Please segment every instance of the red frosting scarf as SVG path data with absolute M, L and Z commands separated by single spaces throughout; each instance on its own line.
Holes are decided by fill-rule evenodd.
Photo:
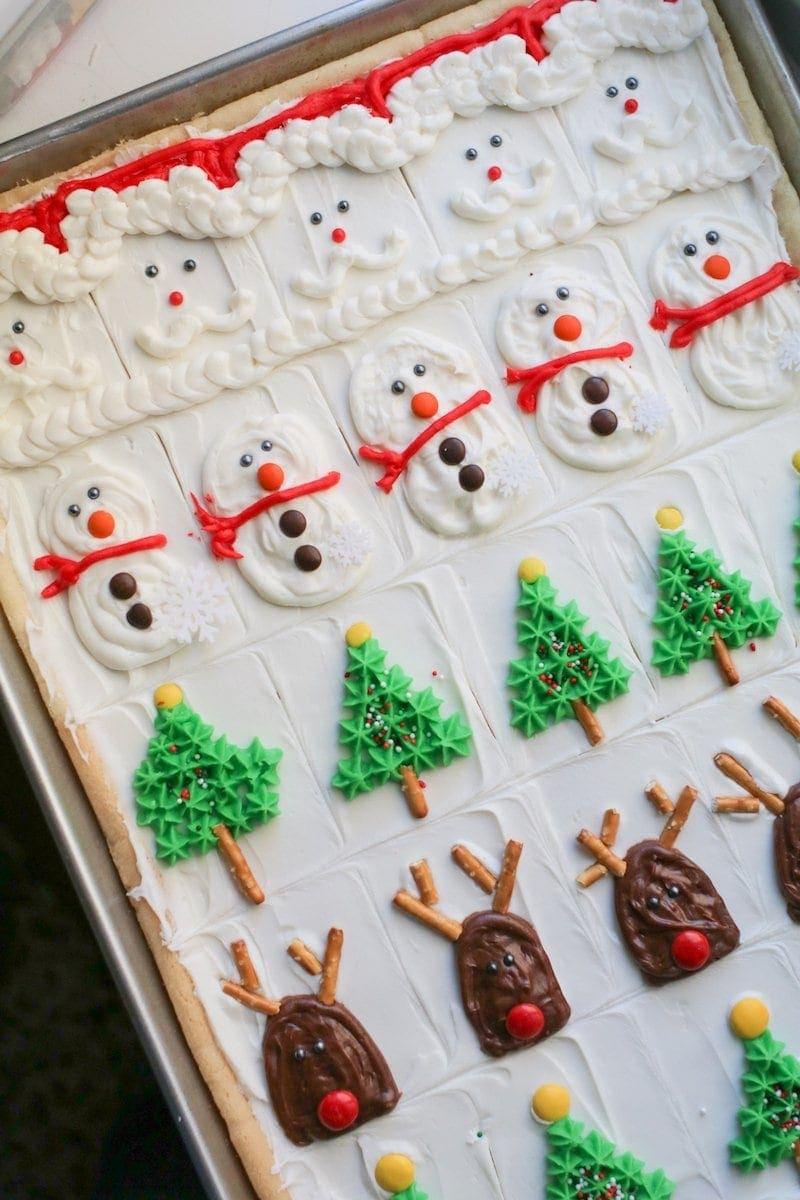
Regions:
M 525 412 L 532 413 L 536 411 L 540 388 L 570 365 L 605 358 L 624 359 L 633 354 L 633 346 L 628 342 L 621 342 L 611 346 L 581 349 L 560 357 L 548 360 L 530 368 L 517 368 L 509 367 L 506 372 L 506 382 L 510 384 L 523 383 L 517 398 L 518 406 Z
M 43 598 L 50 598 L 64 591 L 74 585 L 85 571 L 94 564 L 139 552 L 163 548 L 167 543 L 166 536 L 159 533 L 120 543 L 104 546 L 76 560 L 54 554 L 48 554 L 36 558 L 33 564 L 34 571 L 47 570 L 56 571 L 56 577 L 40 591 Z

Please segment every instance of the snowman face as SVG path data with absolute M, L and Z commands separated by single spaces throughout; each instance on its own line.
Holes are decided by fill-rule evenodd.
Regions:
M 157 532 L 155 514 L 148 498 L 143 493 L 140 480 L 115 467 L 112 472 L 98 465 L 89 464 L 69 474 L 52 488 L 46 497 L 40 520 L 40 537 L 50 551 L 79 558 L 109 545 L 113 545 Z
M 211 497 L 220 511 L 226 513 L 238 512 L 269 492 L 307 482 L 327 472 L 330 468 L 322 462 L 324 454 L 315 443 L 313 433 L 300 418 L 288 415 L 265 414 L 263 419 L 252 419 L 231 429 L 217 442 L 205 462 L 203 476 L 204 494 Z
M 768 269 L 778 256 L 758 234 L 737 222 L 717 216 L 694 217 L 675 226 L 652 257 L 650 276 L 655 295 L 672 305 L 696 306 L 732 289 Z
M 397 448 L 404 448 L 434 419 L 443 415 L 469 398 L 481 386 L 477 371 L 467 352 L 439 338 L 413 330 L 406 330 L 390 336 L 362 358 L 353 373 L 350 386 L 350 408 L 356 428 L 366 442 Z
M 623 314 L 622 302 L 607 288 L 597 281 L 573 276 L 568 272 L 550 268 L 532 275 L 520 291 L 503 302 L 499 313 L 496 334 L 499 349 L 508 363 L 520 367 L 527 367 L 586 348 L 604 345 L 618 326 Z

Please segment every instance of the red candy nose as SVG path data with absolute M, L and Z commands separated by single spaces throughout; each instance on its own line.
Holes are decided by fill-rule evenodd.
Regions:
M 634 98 L 629 98 L 625 101 L 624 108 L 625 112 L 629 114 L 633 114 L 637 112 L 639 106 L 638 101 Z
M 284 480 L 284 472 L 278 463 L 266 462 L 261 465 L 258 469 L 257 476 L 260 486 L 266 491 L 274 491 L 280 488 Z
M 506 1017 L 506 1028 L 511 1037 L 521 1041 L 530 1040 L 536 1037 L 543 1031 L 545 1024 L 544 1014 L 537 1005 L 530 1003 L 521 1003 L 512 1007 Z
M 8 356 L 8 362 L 13 366 L 21 366 L 25 361 L 25 357 L 22 351 L 17 348 L 11 350 Z
M 169 304 L 172 306 L 177 307 L 183 304 L 184 300 L 184 294 L 177 290 L 171 292 L 168 297 Z
M 713 254 L 704 263 L 703 268 L 706 274 L 712 278 L 718 280 L 723 280 L 727 278 L 731 270 L 731 265 L 729 260 L 723 255 Z
M 496 181 L 502 177 L 502 168 L 496 165 L 491 165 L 487 171 L 487 176 L 490 181 Z
M 336 226 L 331 233 L 331 237 L 334 242 L 338 244 L 344 243 L 347 235 L 345 229 Z
M 555 336 L 564 341 L 574 341 L 581 335 L 582 329 L 582 325 L 579 319 L 573 315 L 569 314 L 562 314 L 554 322 L 553 329 Z
M 432 392 L 421 392 L 416 394 L 412 397 L 411 404 L 411 409 L 413 414 L 420 419 L 428 419 L 434 416 L 438 410 L 438 399 Z
M 115 527 L 115 520 L 112 514 L 104 510 L 96 510 L 89 517 L 87 523 L 88 530 L 91 535 L 99 539 L 106 538 L 113 534 Z
M 337 1090 L 327 1093 L 322 1099 L 317 1108 L 317 1117 L 321 1124 L 327 1129 L 334 1132 L 341 1132 L 352 1126 L 359 1116 L 360 1109 L 358 1100 L 354 1094 L 347 1090 Z
M 696 971 L 705 966 L 710 956 L 711 950 L 708 939 L 705 934 L 698 930 L 686 929 L 677 934 L 673 940 L 671 948 L 672 957 L 677 966 L 686 971 Z

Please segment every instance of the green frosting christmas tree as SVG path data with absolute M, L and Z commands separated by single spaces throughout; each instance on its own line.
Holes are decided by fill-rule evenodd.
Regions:
M 133 779 L 138 824 L 153 827 L 157 857 L 171 865 L 193 854 L 202 854 L 215 847 L 220 850 L 244 893 L 255 902 L 261 902 L 264 897 L 234 839 L 278 815 L 278 765 L 283 751 L 265 748 L 256 738 L 244 750 L 230 743 L 224 735 L 218 736 L 185 701 L 182 691 L 176 684 L 164 684 L 153 693 L 156 707 L 155 734 Z
M 411 678 L 396 665 L 386 666 L 386 655 L 367 624 L 361 621 L 348 629 L 346 635 L 348 660 L 345 675 L 344 707 L 347 713 L 340 723 L 340 743 L 347 753 L 338 763 L 332 782 L 349 800 L 393 780 L 400 782 L 413 815 L 423 817 L 427 815 L 427 803 L 419 777 L 422 772 L 451 763 L 455 758 L 468 755 L 471 747 L 471 731 L 459 713 L 443 718 L 440 714 L 441 702 L 429 688 L 413 692 Z
M 599 706 L 627 692 L 631 673 L 620 660 L 609 656 L 609 643 L 596 634 L 584 631 L 587 619 L 572 601 L 560 606 L 543 562 L 536 558 L 525 558 L 519 566 L 520 592 L 518 607 L 517 639 L 526 656 L 509 664 L 508 684 L 513 693 L 511 704 L 511 724 L 530 737 L 567 717 L 576 717 L 592 745 L 602 740 L 603 732 L 594 712 Z
M 416 1182 L 416 1171 L 413 1162 L 405 1155 L 397 1153 L 390 1153 L 382 1156 L 378 1161 L 375 1168 L 375 1178 L 379 1187 L 390 1194 L 391 1200 L 428 1200 L 427 1194 L 420 1189 Z
M 676 1187 L 660 1169 L 649 1173 L 640 1161 L 628 1153 L 623 1153 L 596 1131 L 586 1132 L 583 1126 L 569 1116 L 570 1098 L 567 1088 L 554 1084 L 547 1084 L 539 1088 L 534 1095 L 532 1105 L 533 1114 L 548 1125 L 549 1150 L 547 1160 L 546 1200 L 669 1200 Z
M 658 598 L 653 623 L 659 635 L 654 642 L 652 662 L 664 675 L 685 674 L 694 662 L 707 658 L 715 658 L 725 681 L 731 685 L 739 682 L 738 672 L 729 652 L 754 639 L 774 634 L 781 614 L 768 599 L 753 601 L 750 596 L 751 584 L 737 571 L 728 574 L 712 551 L 700 551 L 679 527 L 667 527 L 662 534 L 659 551 Z M 663 513 L 678 513 L 678 509 L 659 510 L 656 519 L 661 523 Z
M 769 1012 L 765 1004 L 756 998 L 747 996 L 733 1007 L 730 1019 L 733 1030 L 744 1042 L 746 1066 L 742 1081 L 745 1103 L 738 1113 L 740 1133 L 729 1145 L 731 1163 L 745 1172 L 759 1170 L 793 1158 L 800 1162 L 800 1062 L 786 1051 L 783 1044 L 774 1039 L 768 1028 Z

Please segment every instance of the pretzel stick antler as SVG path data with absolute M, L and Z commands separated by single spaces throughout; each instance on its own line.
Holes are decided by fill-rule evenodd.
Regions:
M 251 1010 L 262 1013 L 268 1017 L 277 1015 L 280 1010 L 280 1002 L 260 994 L 260 983 L 246 944 L 242 939 L 231 944 L 231 953 L 240 975 L 241 983 L 225 980 L 220 983 L 223 992 Z
M 604 813 L 600 836 L 600 840 L 609 851 L 615 844 L 619 829 L 620 821 L 620 811 L 614 808 L 609 808 Z M 601 862 L 597 861 L 578 875 L 576 880 L 581 887 L 586 888 L 592 885 L 608 873 L 607 868 Z
M 778 698 L 770 695 L 763 703 L 763 707 L 770 715 L 776 719 L 781 726 L 797 740 L 800 741 L 800 719 Z
M 427 860 L 423 859 L 410 865 L 410 871 L 418 890 L 420 898 L 425 905 L 431 907 L 438 903 L 439 897 L 431 869 Z
M 620 878 L 624 876 L 627 868 L 626 862 L 618 856 L 597 836 L 586 829 L 582 829 L 577 836 L 578 842 L 593 855 L 599 864 L 616 877 Z
M 458 844 L 452 847 L 451 855 L 457 866 L 487 894 L 492 894 L 497 886 L 497 878 L 481 860 L 462 844 Z
M 492 906 L 494 912 L 504 914 L 508 912 L 515 884 L 517 869 L 524 845 L 518 841 L 511 839 L 506 844 L 500 871 L 494 891 Z
M 743 789 L 762 803 L 773 815 L 781 815 L 784 810 L 784 803 L 778 796 L 761 787 L 746 768 L 733 756 L 725 752 L 720 752 L 714 756 L 714 761 L 719 770 L 730 779 L 739 784 Z
M 693 787 L 687 784 L 682 790 L 673 810 L 669 815 L 659 838 L 660 844 L 667 848 L 672 848 L 687 820 L 694 804 L 698 797 L 698 791 Z
M 650 801 L 659 813 L 666 816 L 673 812 L 674 808 L 674 804 L 666 791 L 658 781 L 652 780 L 645 789 L 645 795 Z
M 322 977 L 318 995 L 321 1002 L 329 1006 L 335 1003 L 338 978 L 343 942 L 343 930 L 332 926 L 328 934 L 322 968 Z
M 456 942 L 463 932 L 461 924 L 439 912 L 433 905 L 439 898 L 432 872 L 426 860 L 421 860 L 411 865 L 410 870 L 419 890 L 419 897 L 414 896 L 404 889 L 400 889 L 393 898 L 394 905 L 434 931 Z
M 300 938 L 295 938 L 287 947 L 287 954 L 310 975 L 317 976 L 321 974 L 324 966 L 310 948 Z

